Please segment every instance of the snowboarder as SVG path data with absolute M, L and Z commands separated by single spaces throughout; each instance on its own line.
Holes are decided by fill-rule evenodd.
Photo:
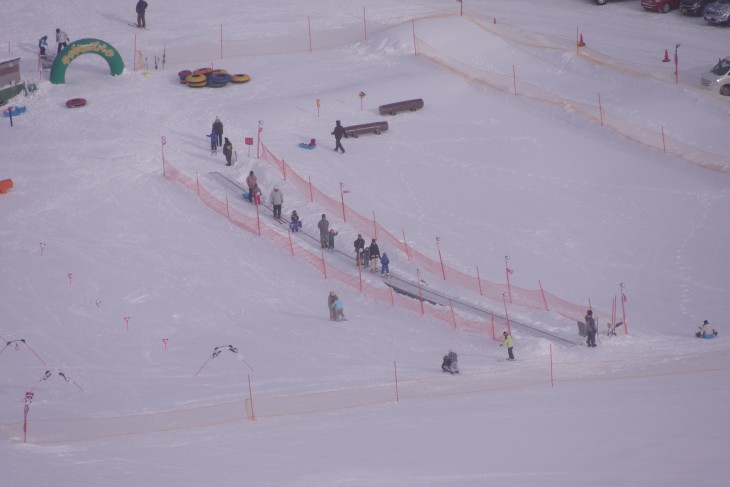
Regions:
M 147 6 L 148 8 L 148 3 L 144 0 L 138 0 L 136 5 L 137 21 L 137 27 L 142 28 L 146 28 L 146 22 L 145 15 Z
M 336 311 L 334 307 L 334 302 L 339 299 L 338 298 L 334 291 L 329 292 L 328 301 L 328 306 L 330 314 L 330 320 L 335 322 L 336 318 Z
M 699 338 L 712 338 L 718 336 L 718 332 L 713 325 L 708 322 L 708 320 L 704 320 L 704 324 L 700 326 L 698 331 L 695 335 Z
M 345 319 L 343 305 L 340 299 L 336 295 L 331 308 L 334 310 L 334 321 L 344 321 Z
M 593 314 L 592 310 L 588 310 L 586 314 L 584 319 L 586 324 L 587 344 L 588 347 L 596 347 L 596 342 L 595 342 L 597 331 L 597 326 Z
M 270 201 L 272 205 L 273 209 L 273 214 L 274 218 L 279 219 L 281 218 L 281 212 L 282 206 L 284 199 L 283 192 L 276 185 L 270 194 Z
M 335 236 L 339 235 L 338 234 L 334 229 L 330 229 L 328 233 L 328 250 L 331 252 L 335 251 L 334 250 L 335 240 Z
M 248 189 L 248 196 L 249 202 L 253 202 L 253 189 L 257 184 L 257 178 L 252 170 L 251 170 L 247 178 L 246 177 L 246 182 Z
M 59 28 L 57 28 L 56 31 L 57 53 L 57 56 L 63 48 L 67 47 L 69 40 L 68 35 L 63 31 Z
M 320 242 L 322 248 L 327 248 L 329 243 L 329 223 L 326 218 L 326 214 L 322 214 L 321 220 L 318 222 L 318 226 L 320 233 Z
M 39 40 L 39 45 L 38 43 L 39 49 L 39 53 L 42 57 L 46 55 L 46 51 L 47 41 L 48 36 L 44 35 Z
M 515 358 L 513 354 L 513 339 L 511 335 L 506 331 L 504 331 L 503 334 L 504 339 L 502 344 L 500 344 L 500 347 L 504 346 L 507 347 L 508 355 L 508 360 L 515 360 Z
M 214 132 L 210 132 L 212 133 L 206 136 L 210 138 L 211 148 L 211 154 L 213 155 L 217 155 L 218 137 Z
M 380 258 L 380 254 L 378 246 L 376 242 L 376 239 L 372 239 L 369 249 L 369 260 L 370 268 L 372 272 L 377 272 L 378 270 Z
M 290 230 L 297 233 L 302 226 L 299 216 L 296 210 L 293 210 L 290 216 Z
M 223 142 L 223 125 L 218 116 L 216 116 L 216 118 L 212 126 L 212 132 L 216 134 L 217 134 L 218 138 L 217 144 L 222 146 Z
M 233 152 L 233 148 L 232 144 L 227 137 L 225 140 L 223 147 L 223 153 L 226 158 L 227 164 L 225 165 L 230 166 L 232 165 L 231 161 Z
M 443 356 L 442 369 L 443 372 L 448 372 L 452 374 L 459 374 L 458 361 L 458 357 L 456 353 L 451 350 L 449 350 L 448 354 Z
M 389 277 L 389 259 L 387 255 L 388 254 L 384 252 L 381 259 L 381 276 Z
M 361 234 L 358 234 L 357 238 L 354 242 L 354 246 L 356 257 L 356 265 L 360 266 L 365 264 L 362 261 L 362 253 L 364 249 L 365 244 L 365 240 L 363 238 Z
M 335 136 L 336 144 L 335 151 L 341 150 L 341 153 L 346 153 L 341 143 L 341 139 L 343 136 L 347 139 L 347 135 L 345 132 L 344 127 L 341 126 L 341 122 L 337 119 L 336 126 L 331 134 Z

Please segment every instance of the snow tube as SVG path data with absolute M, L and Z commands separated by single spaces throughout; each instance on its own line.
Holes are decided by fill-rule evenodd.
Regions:
M 213 75 L 213 76 L 222 74 L 226 75 L 228 74 L 227 70 L 223 69 L 216 69 L 212 71 L 211 75 Z
M 180 78 L 180 83 L 184 84 L 187 82 L 186 79 L 186 78 L 192 74 L 192 71 L 188 70 L 185 70 L 178 72 L 179 80 Z
M 6 193 L 7 191 L 13 187 L 13 183 L 12 179 L 7 179 L 0 181 L 0 193 Z
M 229 80 L 233 83 L 238 83 L 236 84 L 244 83 L 250 81 L 250 76 L 246 74 L 235 74 L 231 76 L 231 80 Z
M 312 150 L 316 148 L 318 146 L 314 145 L 311 145 L 311 146 L 308 144 L 303 142 L 298 144 L 298 147 L 305 149 Z
M 213 71 L 213 69 L 211 68 L 199 68 L 194 71 L 193 74 L 198 75 L 202 75 L 206 76 L 210 75 Z
M 81 98 L 73 98 L 75 99 L 70 99 L 66 102 L 66 106 L 69 108 L 74 108 L 86 106 L 87 102 L 85 99 Z
M 716 338 L 716 335 L 712 334 L 706 334 L 702 337 L 705 339 L 712 339 Z
M 214 73 L 209 76 L 208 82 L 208 86 L 216 88 L 226 86 L 231 79 L 231 76 L 226 73 Z
M 3 117 L 6 118 L 10 118 L 11 114 L 14 117 L 18 116 L 26 112 L 26 107 L 24 106 L 11 106 L 3 110 Z

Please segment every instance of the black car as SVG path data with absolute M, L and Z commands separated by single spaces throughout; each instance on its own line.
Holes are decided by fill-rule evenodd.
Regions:
M 682 14 L 693 15 L 702 15 L 704 12 L 706 6 L 715 0 L 682 0 L 680 4 L 680 11 Z

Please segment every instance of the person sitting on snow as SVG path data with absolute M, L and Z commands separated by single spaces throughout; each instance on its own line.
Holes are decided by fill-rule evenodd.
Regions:
M 452 374 L 459 374 L 458 363 L 458 358 L 456 353 L 451 350 L 449 350 L 448 354 L 443 357 L 442 368 L 442 372 L 448 372 Z
M 296 210 L 293 210 L 290 217 L 290 227 L 293 232 L 298 232 L 299 230 L 302 226 L 302 224 Z
M 712 338 L 718 336 L 718 332 L 713 325 L 708 322 L 708 320 L 704 320 L 704 324 L 700 326 L 698 331 L 695 335 L 699 338 Z

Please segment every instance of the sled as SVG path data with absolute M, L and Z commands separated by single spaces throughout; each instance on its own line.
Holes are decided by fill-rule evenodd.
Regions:
M 305 149 L 310 150 L 316 149 L 317 146 L 315 145 L 310 145 L 303 142 L 298 144 L 298 147 Z

